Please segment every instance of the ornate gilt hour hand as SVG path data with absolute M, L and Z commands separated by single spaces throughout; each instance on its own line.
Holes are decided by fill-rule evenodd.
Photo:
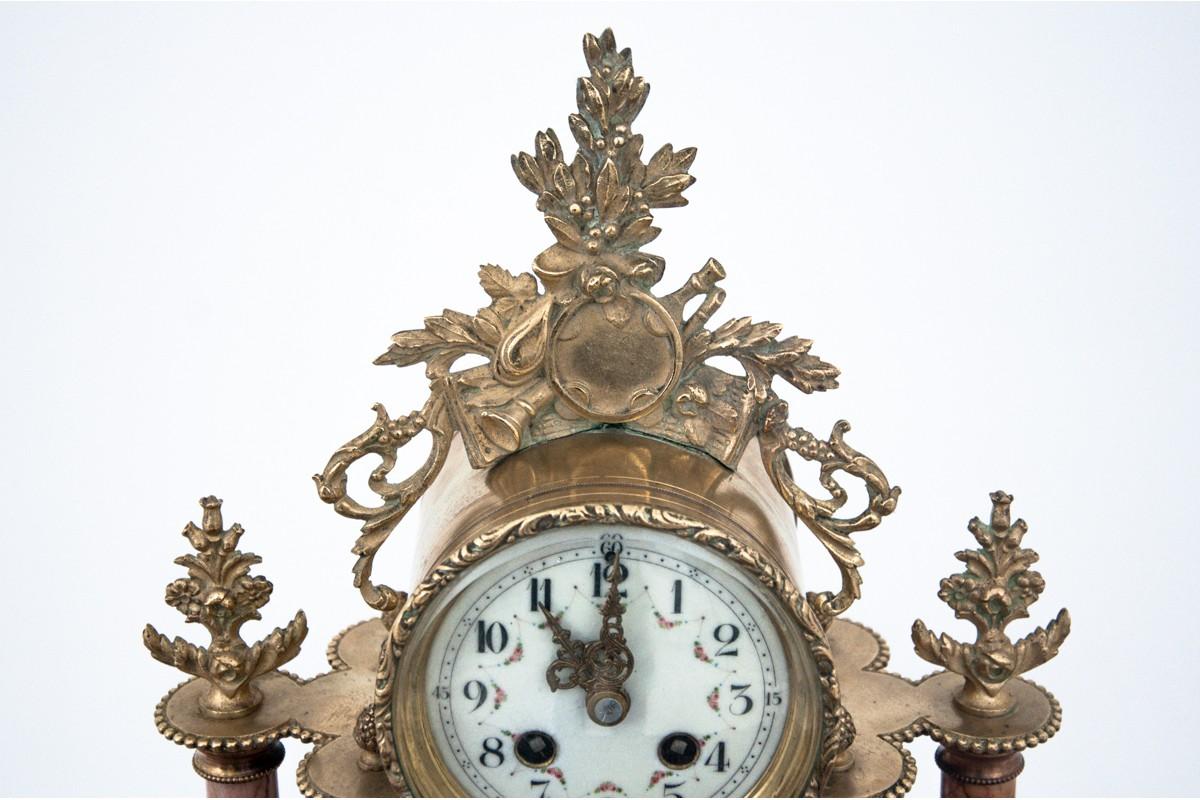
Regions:
M 572 639 L 571 634 L 549 610 L 544 604 L 539 604 L 540 608 L 559 648 L 556 659 L 547 668 L 546 677 L 551 690 L 568 689 L 581 685 L 588 670 L 586 662 L 586 644 Z M 566 678 L 560 677 L 559 672 L 566 670 L 570 670 Z
M 540 607 L 558 645 L 557 657 L 547 669 L 547 681 L 552 691 L 581 687 L 587 692 L 586 705 L 589 716 L 597 725 L 612 726 L 618 724 L 628 715 L 631 700 L 623 685 L 633 671 L 634 657 L 626 643 L 622 625 L 623 608 L 619 592 L 620 571 L 619 554 L 614 554 L 607 597 L 601 608 L 602 624 L 599 639 L 586 643 L 573 640 L 570 633 L 544 604 Z M 566 678 L 559 675 L 567 670 Z

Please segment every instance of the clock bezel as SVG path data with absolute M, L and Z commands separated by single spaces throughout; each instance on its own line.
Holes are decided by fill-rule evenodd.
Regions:
M 815 794 L 829 775 L 834 759 L 852 740 L 852 728 L 840 701 L 828 643 L 816 615 L 784 569 L 740 536 L 673 510 L 637 503 L 615 502 L 578 504 L 567 503 L 485 526 L 454 552 L 439 562 L 409 597 L 388 634 L 377 682 L 374 714 L 384 769 L 391 783 L 423 796 L 467 796 L 438 751 L 424 695 L 433 631 L 442 620 L 424 617 L 427 609 L 467 569 L 513 544 L 544 532 L 590 523 L 641 527 L 671 533 L 716 551 L 729 559 L 731 568 L 751 577 L 777 601 L 767 611 L 784 645 L 792 684 L 807 674 L 822 698 L 820 711 L 803 707 L 807 692 L 790 690 L 781 743 L 770 764 L 748 792 L 747 796 L 778 796 L 790 794 Z M 394 729 L 395 720 L 404 720 L 409 729 L 399 736 Z

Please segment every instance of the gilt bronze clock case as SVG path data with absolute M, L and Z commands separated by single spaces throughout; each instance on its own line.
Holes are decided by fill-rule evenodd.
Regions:
M 751 793 L 772 796 L 816 790 L 820 773 L 849 742 L 848 720 L 840 704 L 825 632 L 790 577 L 795 563 L 794 520 L 759 464 L 735 473 L 701 453 L 650 437 L 610 429 L 578 434 L 523 450 L 486 473 L 446 468 L 457 480 L 440 481 L 427 498 L 433 509 L 450 511 L 422 527 L 434 533 L 427 545 L 418 547 L 430 563 L 419 571 L 428 577 L 413 591 L 390 632 L 374 710 L 385 768 L 394 782 L 424 796 L 456 796 L 464 791 L 440 758 L 425 707 L 430 635 L 419 641 L 412 634 L 440 623 L 423 616 L 427 607 L 464 569 L 519 541 L 575 525 L 635 526 L 694 541 L 721 554 L 773 593 L 779 604 L 770 622 L 780 634 L 795 686 L 789 691 L 782 744 Z
M 485 478 L 455 480 L 441 495 L 454 505 L 424 530 L 437 536 L 422 547 L 426 577 L 408 598 L 370 583 L 371 544 L 366 545 L 359 575 L 366 598 L 394 619 L 373 710 L 385 769 L 394 782 L 424 794 L 456 794 L 461 790 L 432 749 L 432 732 L 421 726 L 424 654 L 408 650 L 427 604 L 467 566 L 524 537 L 580 522 L 637 524 L 685 536 L 723 553 L 775 593 L 789 617 L 778 626 L 809 651 L 811 670 L 820 670 L 820 718 L 792 691 L 785 748 L 757 791 L 770 794 L 816 792 L 853 736 L 841 705 L 820 614 L 832 617 L 858 594 L 850 532 L 870 527 L 893 509 L 898 495 L 872 461 L 844 445 L 841 424 L 827 442 L 786 424 L 786 406 L 770 388 L 777 375 L 807 393 L 836 387 L 837 369 L 809 353 L 809 340 L 780 337 L 780 325 L 740 318 L 710 330 L 705 323 L 724 301 L 722 265 L 712 259 L 670 295 L 654 295 L 666 262 L 641 249 L 657 236 L 652 210 L 683 205 L 695 151 L 664 146 L 643 162 L 641 137 L 631 129 L 650 88 L 633 70 L 631 55 L 607 32 L 583 39 L 589 74 L 578 81 L 578 112 L 568 119 L 579 152 L 570 160 L 552 129 L 535 136 L 535 154 L 520 153 L 511 160 L 519 181 L 537 196 L 536 205 L 557 241 L 535 258 L 532 276 L 485 264 L 479 278 L 492 303 L 473 315 L 450 311 L 427 319 L 423 329 L 399 332 L 377 363 L 405 366 L 424 361 L 431 380 L 432 398 L 395 433 L 382 410 L 377 425 L 336 454 L 318 481 L 324 499 L 367 519 L 364 538 L 379 541 L 444 468 L 455 434 L 463 445 L 458 471 L 490 470 Z M 346 467 L 373 452 L 388 466 L 397 447 L 421 429 L 434 437 L 429 461 L 407 484 L 388 485 L 383 467 L 372 476 L 385 505 L 373 512 L 344 494 Z M 847 581 L 839 592 L 806 599 L 796 587 L 791 514 L 800 515 L 839 557 Z M 784 454 L 790 450 L 819 463 L 832 500 L 817 502 L 792 482 Z M 855 517 L 835 518 L 845 496 L 833 475 L 840 470 L 866 482 L 870 505 Z M 720 355 L 738 360 L 746 374 L 733 375 L 706 363 Z M 487 357 L 488 365 L 454 372 L 454 362 L 469 352 Z M 702 298 L 695 312 L 684 311 L 692 298 Z
M 424 363 L 431 393 L 419 410 L 393 418 L 382 404 L 368 428 L 337 450 L 314 480 L 321 500 L 363 524 L 354 551 L 354 584 L 378 618 L 346 629 L 328 648 L 334 672 L 305 682 L 278 669 L 298 652 L 308 627 L 303 613 L 253 646 L 241 640 L 240 627 L 266 603 L 272 584 L 248 571 L 260 559 L 237 549 L 241 526 L 224 529 L 220 499 L 204 498 L 204 521 L 183 531 L 196 552 L 178 559 L 189 575 L 167 587 L 167 602 L 209 629 L 214 641 L 207 649 L 145 629 L 145 643 L 155 657 L 196 676 L 166 696 L 155 713 L 160 732 L 198 751 L 194 763 L 215 794 L 271 791 L 285 736 L 318 744 L 299 766 L 304 793 L 454 795 L 466 792 L 438 751 L 426 703 L 432 636 L 445 621 L 438 604 L 470 582 L 471 570 L 539 537 L 583 525 L 639 528 L 704 549 L 770 599 L 765 612 L 786 653 L 789 680 L 781 744 L 748 790 L 753 795 L 903 794 L 912 784 L 916 764 L 902 745 L 921 733 L 937 738 L 945 792 L 1011 794 L 1024 750 L 1056 732 L 1062 713 L 1050 694 L 1017 676 L 1054 656 L 1070 629 L 1066 612 L 1014 644 L 1003 629 L 1040 595 L 1045 581 L 1029 568 L 1037 554 L 1020 546 L 1026 523 L 1009 519 L 1010 495 L 994 492 L 991 523 L 970 523 L 979 548 L 958 553 L 967 570 L 943 581 L 941 597 L 978 629 L 974 645 L 914 625 L 913 642 L 920 656 L 947 669 L 916 683 L 884 672 L 888 647 L 867 628 L 838 619 L 860 595 L 862 559 L 852 535 L 876 526 L 895 509 L 900 495 L 873 460 L 846 443 L 846 421 L 822 437 L 794 424 L 772 384 L 777 377 L 805 394 L 837 388 L 838 369 L 810 353 L 811 342 L 745 316 L 709 325 L 725 301 L 723 265 L 711 258 L 671 292 L 657 293 L 666 260 L 643 249 L 659 235 L 652 213 L 684 204 L 696 150 L 663 145 L 647 158 L 633 124 L 650 90 L 610 31 L 582 40 L 587 74 L 576 82 L 577 112 L 567 117 L 576 155 L 548 128 L 510 162 L 554 238 L 525 273 L 485 264 L 478 275 L 487 304 L 472 314 L 448 310 L 396 335 L 376 364 L 404 367 Z M 406 592 L 374 580 L 375 555 L 421 499 L 413 590 Z M 837 565 L 841 585 L 825 591 L 801 591 L 797 521 L 816 538 Z M 393 476 L 401 447 L 428 440 L 428 457 L 411 475 Z M 788 458 L 817 464 L 821 492 L 812 495 L 794 481 Z M 348 472 L 364 458 L 373 463 L 366 499 L 349 487 Z M 862 484 L 863 507 L 847 509 L 846 480 Z M 604 614 L 620 614 L 615 578 Z M 483 357 L 484 364 L 459 369 L 463 356 Z M 715 359 L 737 361 L 739 373 L 720 369 Z

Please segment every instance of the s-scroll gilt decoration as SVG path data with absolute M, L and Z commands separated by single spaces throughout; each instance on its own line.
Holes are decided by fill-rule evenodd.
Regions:
M 351 551 L 358 557 L 353 569 L 354 583 L 369 606 L 380 612 L 388 625 L 405 601 L 405 593 L 371 581 L 374 557 L 395 528 L 438 475 L 446 459 L 452 434 L 441 395 L 434 391 L 421 411 L 393 419 L 382 404 L 375 404 L 376 419 L 368 429 L 341 447 L 332 455 L 322 473 L 313 476 L 321 500 L 332 504 L 337 512 L 346 517 L 363 520 L 362 532 Z M 424 464 L 409 477 L 398 483 L 389 482 L 388 476 L 396 464 L 398 451 L 424 430 L 432 436 L 431 450 Z M 347 472 L 351 465 L 369 455 L 379 456 L 381 462 L 368 477 L 368 486 L 383 502 L 370 507 L 355 500 L 347 493 Z
M 894 511 L 901 489 L 890 486 L 884 474 L 873 461 L 845 443 L 844 434 L 850 430 L 850 424 L 843 420 L 836 423 L 828 439 L 823 440 L 804 429 L 787 425 L 788 405 L 772 393 L 760 435 L 764 464 L 776 488 L 834 559 L 841 573 L 842 585 L 838 592 L 808 593 L 808 599 L 826 626 L 861 596 L 861 577 L 857 569 L 865 563 L 851 537 L 852 533 L 877 527 L 882 518 Z M 819 482 L 830 495 L 829 499 L 815 498 L 796 485 L 787 466 L 787 451 L 796 452 L 801 458 L 820 464 Z M 838 472 L 844 472 L 863 481 L 868 497 L 867 507 L 852 518 L 835 516 L 847 500 L 846 492 L 833 476 Z
M 918 656 L 964 677 L 966 683 L 955 698 L 955 705 L 973 715 L 989 717 L 1010 713 L 1015 705 L 1006 687 L 1012 679 L 1054 658 L 1070 631 L 1070 615 L 1064 607 L 1046 628 L 1040 627 L 1014 644 L 1004 630 L 1011 621 L 1029 616 L 1028 609 L 1039 597 L 1046 583 L 1039 573 L 1028 568 L 1040 558 L 1035 551 L 1020 547 L 1028 526 L 1021 518 L 1010 525 L 1011 496 L 999 490 L 990 495 L 993 506 L 990 525 L 974 517 L 967 526 L 982 547 L 956 552 L 955 557 L 966 564 L 966 570 L 942 580 L 938 596 L 953 609 L 957 618 L 970 620 L 978 629 L 975 644 L 962 643 L 945 634 L 936 637 L 921 620 L 914 621 L 912 637 Z
M 250 567 L 262 562 L 260 556 L 235 549 L 244 531 L 239 523 L 223 530 L 221 500 L 209 495 L 199 501 L 204 510 L 201 527 L 189 522 L 182 532 L 198 553 L 180 556 L 174 562 L 188 569 L 188 578 L 175 580 L 166 587 L 165 601 L 185 615 L 188 621 L 205 625 L 213 640 L 208 648 L 191 644 L 178 636 L 172 641 L 148 624 L 143 631 L 143 642 L 154 658 L 209 682 L 209 691 L 199 698 L 203 715 L 214 718 L 238 718 L 252 713 L 262 702 L 262 693 L 254 686 L 254 680 L 295 658 L 307 633 L 307 621 L 303 610 L 284 628 L 277 628 L 254 645 L 247 645 L 239 630 L 246 621 L 262 619 L 258 610 L 267 603 L 274 586 L 262 576 L 249 576 Z
M 674 292 L 660 297 L 651 292 L 664 276 L 665 259 L 641 250 L 659 235 L 651 211 L 685 205 L 696 150 L 665 145 L 643 161 L 643 138 L 631 128 L 649 93 L 649 84 L 634 73 L 630 49 L 618 50 L 611 29 L 598 36 L 586 35 L 582 44 L 589 73 L 577 81 L 577 111 L 567 121 L 578 150 L 570 160 L 552 128 L 535 135 L 533 151 L 511 157 L 518 181 L 532 193 L 556 242 L 536 256 L 531 273 L 514 274 L 490 263 L 479 268 L 480 284 L 492 302 L 472 315 L 452 310 L 427 318 L 422 329 L 397 332 L 376 364 L 402 367 L 424 362 L 432 396 L 421 415 L 393 421 L 377 406 L 377 423 L 339 450 L 316 480 L 322 498 L 344 515 L 364 520 L 354 579 L 370 605 L 391 618 L 401 603 L 398 592 L 369 582 L 373 554 L 440 471 L 451 436 L 459 434 L 472 467 L 481 469 L 522 448 L 605 425 L 616 425 L 698 449 L 734 469 L 751 437 L 761 436 L 766 463 L 775 485 L 838 562 L 844 580 L 840 592 L 815 595 L 818 614 L 826 623 L 858 597 L 860 556 L 849 534 L 873 527 L 894 508 L 898 494 L 873 461 L 842 442 L 843 422 L 826 442 L 786 423 L 786 406 L 770 387 L 777 376 L 807 394 L 837 388 L 838 369 L 810 353 L 811 340 L 781 336 L 782 326 L 741 316 L 711 329 L 704 327 L 725 301 L 723 265 L 711 258 Z M 399 485 L 385 482 L 397 448 L 410 439 L 412 428 L 429 430 L 435 441 L 427 464 Z M 369 484 L 385 501 L 377 507 L 355 501 L 346 493 L 346 469 L 368 453 L 384 458 Z M 821 463 L 821 481 L 831 498 L 817 500 L 793 484 L 786 466 L 787 449 Z M 869 507 L 849 518 L 835 518 L 847 495 L 832 476 L 839 470 L 866 482 Z M 734 375 L 706 363 L 720 356 L 737 360 L 746 374 Z M 488 364 L 452 371 L 457 359 L 470 354 L 486 357 Z M 685 315 L 685 305 L 699 297 L 696 309 Z

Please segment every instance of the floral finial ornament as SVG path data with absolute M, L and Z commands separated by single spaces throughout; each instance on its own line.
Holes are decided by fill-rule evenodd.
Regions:
M 252 680 L 295 658 L 308 631 L 303 610 L 284 628 L 272 631 L 265 639 L 248 646 L 239 630 L 246 621 L 262 619 L 258 610 L 267 603 L 274 586 L 262 576 L 249 576 L 249 569 L 262 561 L 256 554 L 239 552 L 236 547 L 244 531 L 238 523 L 224 530 L 219 499 L 210 495 L 199 501 L 204 510 L 201 527 L 189 522 L 182 532 L 197 552 L 175 558 L 175 563 L 188 569 L 188 577 L 173 581 L 166 587 L 165 602 L 185 615 L 187 621 L 201 623 L 213 637 L 209 648 L 196 646 L 178 637 L 171 641 L 148 623 L 143 633 L 143 642 L 155 659 L 210 682 L 209 691 L 200 698 L 201 711 L 208 717 L 231 718 L 249 715 L 260 705 L 262 697 Z
M 913 623 L 912 637 L 918 656 L 964 677 L 966 683 L 954 701 L 961 709 L 977 716 L 1001 716 L 1013 711 L 1013 699 L 1005 687 L 1012 679 L 1054 658 L 1070 630 L 1070 615 L 1064 608 L 1046 628 L 1040 627 L 1014 644 L 1004 630 L 1011 621 L 1029 616 L 1028 610 L 1045 588 L 1043 576 L 1029 568 L 1040 558 L 1035 551 L 1020 546 L 1029 526 L 1022 519 L 1010 524 L 1011 496 L 999 490 L 989 495 L 993 504 L 990 525 L 976 517 L 967 525 L 981 547 L 958 552 L 954 555 L 967 566 L 965 571 L 942 579 L 938 596 L 953 609 L 957 618 L 970 620 L 978 630 L 975 644 L 964 644 L 945 634 L 936 637 L 919 619 Z

